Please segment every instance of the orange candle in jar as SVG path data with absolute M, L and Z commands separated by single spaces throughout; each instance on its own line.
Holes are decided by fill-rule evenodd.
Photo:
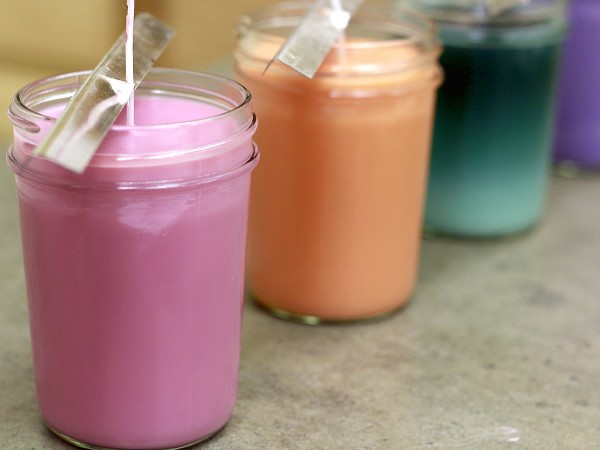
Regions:
M 335 45 L 313 79 L 309 80 L 277 61 L 263 74 L 264 67 L 282 45 L 285 36 L 299 21 L 307 10 L 294 4 L 279 3 L 243 19 L 236 59 L 236 71 L 239 79 L 252 92 L 261 127 L 255 138 L 263 156 L 261 166 L 254 173 L 250 212 L 248 263 L 249 289 L 257 302 L 277 315 L 307 322 L 356 320 L 378 316 L 400 308 L 408 301 L 416 283 L 421 226 L 436 90 L 441 77 L 437 59 L 440 50 L 433 25 L 421 16 L 393 7 L 362 7 L 355 15 L 344 39 Z

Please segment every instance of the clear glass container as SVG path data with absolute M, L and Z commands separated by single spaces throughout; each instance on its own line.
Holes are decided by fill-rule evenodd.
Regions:
M 350 321 L 385 315 L 405 305 L 412 293 L 416 282 L 424 197 L 436 90 L 441 80 L 441 72 L 437 62 L 440 46 L 434 25 L 422 15 L 390 5 L 363 5 L 353 17 L 344 37 L 335 44 L 313 79 L 308 79 L 277 61 L 263 75 L 263 70 L 307 11 L 308 2 L 280 2 L 241 18 L 235 68 L 237 78 L 252 91 L 261 127 L 256 137 L 263 159 L 253 181 L 249 230 L 249 289 L 258 304 L 278 316 L 307 323 Z
M 177 448 L 193 444 L 217 432 L 229 419 L 236 399 L 244 277 L 247 214 L 251 172 L 259 158 L 251 139 L 256 127 L 249 91 L 233 81 L 205 74 L 155 68 L 136 92 L 136 126 L 115 123 L 85 172 L 80 176 L 33 154 L 35 148 L 88 73 L 73 73 L 41 80 L 24 87 L 15 97 L 8 113 L 14 125 L 14 144 L 8 154 L 8 163 L 16 175 L 38 404 L 47 426 L 65 440 L 85 448 L 139 449 L 144 448 Z

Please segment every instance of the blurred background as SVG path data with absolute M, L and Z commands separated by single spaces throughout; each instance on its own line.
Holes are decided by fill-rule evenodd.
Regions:
M 11 125 L 5 113 L 16 91 L 29 82 L 44 76 L 65 72 L 93 68 L 124 29 L 126 10 L 126 0 L 57 0 L 50 2 L 46 0 L 0 0 L 0 143 L 10 142 L 12 134 Z M 217 67 L 224 62 L 235 46 L 235 26 L 241 14 L 276 0 L 136 0 L 136 11 L 148 11 L 177 29 L 177 35 L 156 65 L 201 70 Z

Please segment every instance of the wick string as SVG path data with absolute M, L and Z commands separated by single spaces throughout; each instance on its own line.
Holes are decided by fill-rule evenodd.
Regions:
M 335 14 L 340 15 L 348 14 L 343 7 L 342 0 L 330 0 L 333 9 Z M 342 59 L 344 56 L 344 46 L 346 38 L 346 34 L 344 29 L 341 29 L 339 33 L 338 40 L 339 43 L 342 44 L 339 48 Z
M 343 7 L 341 1 L 342 0 L 331 0 L 332 5 L 333 9 L 339 12 L 343 11 Z
M 133 30 L 134 26 L 135 0 L 127 0 L 127 7 L 128 9 L 126 19 L 126 65 L 126 82 L 130 84 L 134 84 L 134 66 L 133 56 L 134 34 Z M 135 124 L 134 93 L 132 93 L 127 105 L 127 124 L 131 126 Z

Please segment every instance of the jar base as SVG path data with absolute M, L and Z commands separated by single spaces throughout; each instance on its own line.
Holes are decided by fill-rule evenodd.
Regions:
M 598 175 L 600 172 L 600 163 L 591 164 L 569 160 L 555 160 L 553 167 L 553 175 L 563 178 L 579 178 L 588 175 Z
M 62 433 L 54 429 L 46 424 L 46 426 L 50 431 L 63 440 L 72 445 L 83 449 L 92 450 L 124 450 L 124 449 L 105 447 L 95 445 L 86 443 L 78 440 Z M 211 438 L 220 432 L 224 427 L 222 427 L 213 433 L 192 442 L 187 443 L 179 446 L 173 447 L 169 447 L 161 450 L 177 450 L 187 448 L 196 445 L 205 441 Z
M 405 302 L 399 306 L 391 310 L 378 313 L 362 317 L 350 318 L 328 318 L 311 315 L 293 313 L 283 309 L 271 306 L 250 293 L 250 298 L 258 308 L 275 317 L 286 321 L 315 326 L 318 325 L 342 325 L 349 324 L 379 322 L 387 319 L 402 311 L 411 301 Z
M 422 231 L 422 237 L 427 240 L 454 240 L 458 241 L 491 242 L 515 239 L 525 236 L 533 232 L 539 225 L 539 221 L 535 221 L 534 223 L 518 229 L 504 232 L 476 233 L 471 233 L 467 232 L 463 233 L 454 231 L 444 231 L 437 228 L 425 225 Z

